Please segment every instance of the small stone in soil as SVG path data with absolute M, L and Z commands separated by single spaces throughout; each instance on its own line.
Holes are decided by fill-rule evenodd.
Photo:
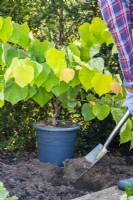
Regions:
M 63 173 L 64 174 L 63 177 L 68 183 L 71 183 L 77 180 L 86 170 L 90 168 L 91 164 L 92 163 L 88 162 L 83 156 L 83 158 L 67 159 L 65 160 L 63 164 L 64 164 Z

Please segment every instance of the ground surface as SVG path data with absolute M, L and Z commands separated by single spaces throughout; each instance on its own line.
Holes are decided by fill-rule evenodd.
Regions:
M 6 157 L 0 156 L 0 179 L 4 184 L 9 191 L 11 195 L 15 195 L 19 197 L 19 200 L 70 200 L 84 195 L 95 191 L 99 191 L 106 188 L 114 186 L 117 184 L 118 179 L 127 178 L 133 176 L 133 158 L 128 156 L 122 156 L 117 153 L 112 154 L 108 153 L 95 165 L 91 168 L 78 180 L 74 183 L 70 183 L 69 181 L 65 179 L 64 173 L 64 169 L 60 168 L 55 165 L 41 163 L 33 156 L 25 155 L 10 157 L 12 156 Z

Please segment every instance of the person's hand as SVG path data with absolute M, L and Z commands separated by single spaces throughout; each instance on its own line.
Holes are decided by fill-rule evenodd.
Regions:
M 128 108 L 129 112 L 133 115 L 133 88 L 127 88 L 126 91 L 127 94 L 126 99 L 126 105 Z

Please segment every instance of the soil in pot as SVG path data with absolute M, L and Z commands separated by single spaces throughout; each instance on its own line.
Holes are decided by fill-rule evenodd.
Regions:
M 53 125 L 52 121 L 40 121 L 42 122 L 37 122 L 36 125 L 39 126 L 47 128 L 70 128 L 78 126 L 77 125 L 77 124 L 69 122 L 70 121 L 56 121 L 54 125 Z
M 89 169 L 89 171 L 80 178 L 77 182 L 73 183 L 69 182 L 63 177 L 64 173 L 63 168 L 58 167 L 57 165 L 45 164 L 38 161 L 34 156 L 25 155 L 14 155 L 14 157 L 9 156 L 3 157 L 1 154 L 0 161 L 0 181 L 2 181 L 9 191 L 11 195 L 15 195 L 19 197 L 19 200 L 71 200 L 77 197 L 82 196 L 88 193 L 101 190 L 112 186 L 116 185 L 118 180 L 124 178 L 128 178 L 133 176 L 133 158 L 126 155 L 123 156 L 117 152 L 113 155 L 109 153 L 104 156 L 98 163 Z M 83 158 L 79 158 L 79 160 Z M 71 171 L 68 172 L 71 173 Z

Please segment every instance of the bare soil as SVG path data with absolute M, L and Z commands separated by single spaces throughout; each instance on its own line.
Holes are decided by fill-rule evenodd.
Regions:
M 60 168 L 56 165 L 46 164 L 39 162 L 34 155 L 24 154 L 20 156 L 20 154 L 11 156 L 12 155 L 6 156 L 0 155 L 0 181 L 2 181 L 12 196 L 15 195 L 21 200 L 71 200 L 77 197 L 85 195 L 85 194 L 111 187 L 117 184 L 118 179 L 127 178 L 133 176 L 133 156 L 121 156 L 121 154 L 116 152 L 114 155 L 108 153 L 98 162 L 92 167 L 82 176 L 75 182 L 73 182 L 74 172 L 80 173 L 82 170 L 86 169 L 87 165 L 79 165 L 85 162 L 84 161 L 83 158 L 78 158 L 78 161 L 76 165 L 72 164 L 70 168 L 71 161 L 66 161 L 69 165 L 66 164 L 64 168 Z

